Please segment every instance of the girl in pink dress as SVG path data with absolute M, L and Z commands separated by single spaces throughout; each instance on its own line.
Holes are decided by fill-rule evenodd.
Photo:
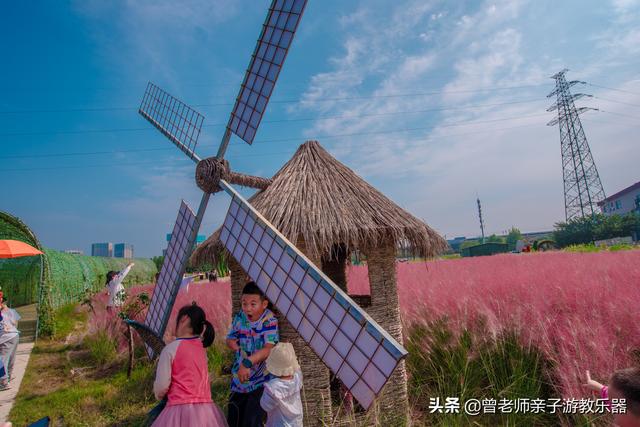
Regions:
M 177 316 L 176 325 L 176 340 L 166 346 L 162 351 L 159 358 L 154 386 L 154 394 L 159 401 L 167 396 L 167 404 L 152 426 L 157 427 L 199 426 L 206 427 L 227 427 L 226 419 L 220 409 L 212 400 L 208 372 L 207 357 L 205 348 L 210 346 L 214 340 L 215 334 L 212 324 L 206 320 L 205 312 L 195 304 L 182 307 Z

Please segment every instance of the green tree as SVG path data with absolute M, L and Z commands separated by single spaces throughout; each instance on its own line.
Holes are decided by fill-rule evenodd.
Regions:
M 640 236 L 640 210 L 638 211 L 630 212 L 622 218 L 622 229 L 626 236 L 635 234 L 638 239 Z M 640 200 L 640 196 L 638 196 L 639 201 Z
M 623 217 L 619 215 L 616 214 L 602 218 L 594 224 L 593 229 L 594 240 L 600 240 L 607 239 L 615 237 L 620 237 L 624 236 L 623 223 Z
M 155 264 L 157 268 L 158 272 L 160 272 L 162 265 L 164 261 L 164 256 L 155 256 L 150 259 L 155 263 Z
M 597 240 L 601 240 L 619 237 L 630 236 L 640 231 L 640 214 L 631 212 L 623 216 L 615 214 L 608 216 L 602 214 L 586 217 L 573 219 L 568 222 L 562 222 L 555 224 L 555 229 L 553 233 L 554 239 L 558 246 L 563 247 L 575 244 L 582 244 L 591 243 Z
M 511 251 L 515 250 L 516 245 L 518 240 L 522 240 L 523 238 L 521 231 L 517 228 L 516 227 L 512 227 L 509 231 L 509 232 L 506 238 L 506 242 L 508 245 L 509 250 Z
M 554 240 L 558 245 L 560 247 L 565 247 L 571 245 L 592 243 L 594 240 L 594 229 L 596 224 L 602 220 L 602 215 L 597 215 L 593 217 L 587 216 L 588 217 L 575 218 L 567 222 L 559 222 L 554 225 L 555 229 L 553 233 Z

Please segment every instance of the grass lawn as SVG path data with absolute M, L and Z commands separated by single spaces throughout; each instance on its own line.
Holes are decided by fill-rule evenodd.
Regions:
M 83 309 L 68 305 L 57 314 L 56 335 L 51 339 L 40 339 L 34 348 L 19 392 L 9 418 L 16 425 L 26 425 L 47 415 L 51 418 L 54 426 L 134 426 L 143 425 L 146 414 L 156 403 L 152 388 L 156 366 L 146 361 L 140 348 L 131 377 L 127 378 L 127 352 L 112 351 L 106 354 L 97 354 L 100 348 L 86 344 L 97 340 L 82 339 L 86 326 L 87 312 Z M 222 406 L 227 402 L 229 377 L 219 376 L 223 363 L 227 363 L 228 355 L 217 346 L 209 349 L 210 367 L 216 379 L 212 385 L 212 397 Z

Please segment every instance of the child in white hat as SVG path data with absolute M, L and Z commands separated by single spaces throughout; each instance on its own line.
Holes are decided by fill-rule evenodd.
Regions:
M 260 403 L 261 407 L 267 412 L 268 416 L 266 427 L 303 427 L 303 412 L 300 391 L 302 387 L 302 374 L 292 344 L 280 341 L 271 351 L 266 361 L 266 368 L 274 378 L 264 384 L 264 391 Z

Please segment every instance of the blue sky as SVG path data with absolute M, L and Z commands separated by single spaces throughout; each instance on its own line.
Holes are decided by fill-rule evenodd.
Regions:
M 472 1 L 378 0 L 310 1 L 253 147 L 233 138 L 227 157 L 235 170 L 267 177 L 275 173 L 306 139 L 317 139 L 329 151 L 400 205 L 448 237 L 479 234 L 475 205 L 476 193 L 481 197 L 488 233 L 499 233 L 514 225 L 525 231 L 549 230 L 564 214 L 558 129 L 545 126 L 554 116 L 544 110 L 553 102 L 545 97 L 554 87 L 549 75 L 569 67 L 568 77 L 592 84 L 574 88 L 596 96 L 578 103 L 604 110 L 583 114 L 583 122 L 607 195 L 639 180 L 636 163 L 640 153 L 636 130 L 640 119 L 640 2 L 632 0 L 592 1 Z M 182 198 L 196 209 L 200 194 L 193 180 L 194 164 L 137 114 L 137 107 L 149 79 L 207 116 L 197 151 L 202 156 L 214 155 L 234 100 L 269 4 L 265 1 L 84 1 L 70 2 L 12 3 L 4 8 L 0 77 L 0 180 L 0 209 L 19 216 L 34 229 L 45 246 L 89 252 L 92 241 L 132 242 L 139 257 L 160 254 Z M 201 230 L 208 235 L 220 222 L 227 208 L 227 196 L 213 197 Z

